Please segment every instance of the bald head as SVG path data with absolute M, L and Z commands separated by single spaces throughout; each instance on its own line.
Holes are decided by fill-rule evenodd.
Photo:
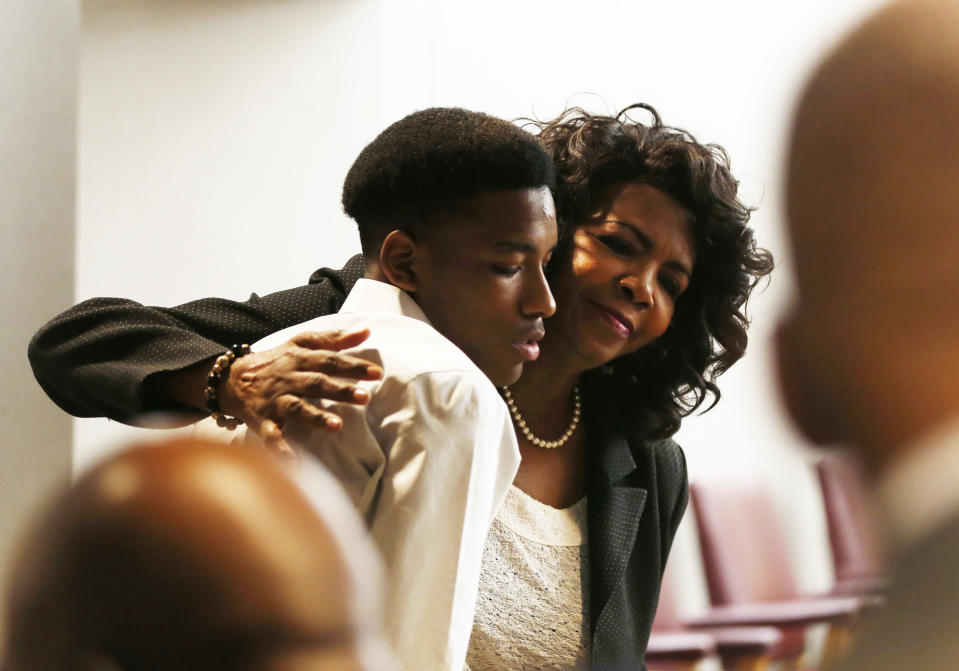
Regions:
M 344 558 L 343 541 L 269 455 L 247 448 L 192 442 L 129 449 L 95 468 L 55 501 L 28 541 L 11 581 L 9 644 L 10 669 L 33 671 L 60 669 L 215 669 L 287 671 L 364 668 L 359 650 L 365 638 L 379 635 L 374 606 L 356 605 L 359 578 Z
M 944 393 L 946 371 L 959 372 L 959 87 L 959 3 L 954 0 L 912 0 L 893 3 L 861 25 L 819 67 L 804 93 L 795 120 L 788 165 L 788 218 L 799 288 L 798 305 L 785 330 L 786 368 L 785 382 L 795 416 L 814 438 L 873 444 L 882 432 L 887 443 L 902 443 L 937 417 L 959 409 L 959 392 Z
M 868 21 L 833 53 L 812 79 L 799 107 L 791 148 L 788 179 L 788 212 L 803 291 L 811 291 L 814 298 L 849 303 L 851 298 L 879 303 L 925 295 L 915 306 L 959 307 L 959 87 L 959 3 L 952 0 L 898 2 Z

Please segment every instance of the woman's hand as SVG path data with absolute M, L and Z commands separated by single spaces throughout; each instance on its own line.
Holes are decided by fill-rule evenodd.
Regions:
M 305 332 L 272 349 L 251 353 L 234 361 L 225 380 L 219 384 L 218 397 L 221 411 L 244 421 L 252 431 L 260 436 L 269 447 L 281 453 L 292 454 L 292 450 L 283 437 L 283 427 L 288 420 L 296 419 L 326 431 L 336 431 L 342 428 L 342 419 L 334 413 L 320 408 L 308 399 L 322 398 L 356 404 L 366 404 L 370 398 L 368 392 L 350 381 L 379 379 L 383 374 L 380 367 L 365 360 L 338 352 L 362 343 L 369 335 L 368 329 L 356 332 Z

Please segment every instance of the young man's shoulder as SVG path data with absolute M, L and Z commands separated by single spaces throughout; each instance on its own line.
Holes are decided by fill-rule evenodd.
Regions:
M 383 367 L 387 376 L 409 380 L 425 374 L 440 373 L 460 373 L 468 377 L 476 376 L 488 382 L 487 378 L 463 352 L 428 323 L 416 318 L 388 312 L 341 313 L 319 317 L 276 333 L 260 341 L 254 348 L 261 350 L 277 346 L 302 332 L 309 331 L 343 330 L 352 331 L 368 328 L 371 334 L 367 340 L 346 352 L 375 362 Z
M 487 378 L 460 349 L 430 325 L 416 318 L 399 315 L 377 314 L 363 320 L 361 328 L 370 328 L 371 334 L 368 340 L 358 346 L 355 353 L 359 356 L 375 356 L 380 358 L 386 374 L 396 377 L 412 378 L 426 374 L 443 373 L 458 373 L 471 377 L 478 377 L 487 382 Z

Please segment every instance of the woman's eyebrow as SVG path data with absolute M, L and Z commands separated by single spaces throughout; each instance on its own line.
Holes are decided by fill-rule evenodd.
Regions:
M 651 248 L 654 246 L 652 241 L 639 227 L 632 223 L 627 221 L 616 219 L 611 219 L 606 222 L 621 226 L 628 229 L 647 248 Z M 665 266 L 675 270 L 691 278 L 691 269 L 682 262 L 675 260 L 664 263 Z

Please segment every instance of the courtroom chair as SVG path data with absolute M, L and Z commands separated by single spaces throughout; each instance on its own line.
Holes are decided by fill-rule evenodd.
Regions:
M 785 661 L 786 668 L 807 668 L 806 631 L 810 625 L 829 625 L 823 660 L 827 663 L 839 657 L 848 646 L 853 629 L 867 604 L 861 598 L 799 593 L 789 553 L 787 539 L 774 502 L 761 482 L 691 482 L 690 490 L 700 543 L 706 580 L 713 609 L 689 622 L 695 628 L 737 625 L 776 626 L 783 635 L 776 656 Z
M 831 453 L 816 462 L 816 471 L 821 487 L 835 578 L 834 594 L 871 594 L 881 593 L 888 583 L 882 570 L 884 563 L 882 546 L 875 508 L 867 488 L 861 464 L 849 454 Z
M 784 636 L 774 627 L 750 626 L 738 626 L 692 629 L 685 623 L 690 608 L 681 608 L 679 593 L 681 581 L 687 585 L 702 582 L 687 574 L 692 571 L 701 572 L 701 565 L 688 566 L 671 559 L 667 564 L 647 655 L 647 663 L 650 671 L 667 671 L 692 669 L 705 660 L 711 660 L 713 668 L 719 663 L 725 671 L 763 671 L 775 657 Z

